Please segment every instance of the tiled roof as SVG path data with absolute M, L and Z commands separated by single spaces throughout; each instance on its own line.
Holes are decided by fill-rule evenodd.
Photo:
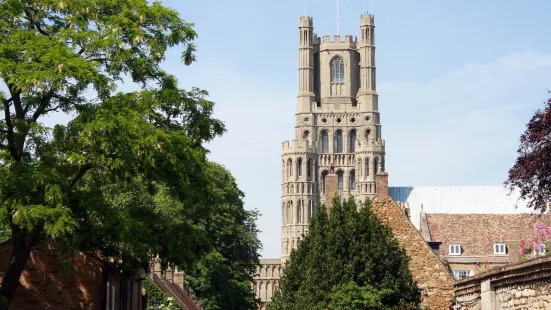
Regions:
M 405 186 L 401 187 L 389 187 L 389 194 L 396 202 L 407 202 L 411 211 L 411 221 L 417 229 L 420 229 L 420 218 L 421 206 L 423 206 L 423 211 L 427 213 L 468 214 L 508 214 L 531 213 L 532 211 L 527 208 L 525 201 L 519 200 L 519 195 L 518 191 L 511 192 L 502 186 L 423 186 L 419 187 L 411 186 Z
M 508 248 L 508 253 L 512 253 L 518 249 L 520 239 L 533 237 L 534 231 L 534 226 L 537 221 L 549 223 L 549 215 L 519 214 L 431 214 L 427 213 L 426 216 L 431 240 L 442 242 L 440 250 L 442 255 L 449 256 L 449 250 L 448 245 L 453 244 L 457 244 L 461 245 L 462 251 L 461 257 L 470 256 L 493 256 L 493 243 L 505 243 Z

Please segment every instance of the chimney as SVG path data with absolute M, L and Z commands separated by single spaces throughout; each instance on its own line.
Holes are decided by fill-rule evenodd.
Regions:
M 182 287 L 183 289 L 184 285 L 184 272 L 179 270 L 176 267 L 174 273 L 174 278 L 173 282 L 178 285 Z
M 376 175 L 375 179 L 376 185 L 376 198 L 381 199 L 388 197 L 388 173 L 386 172 L 378 172 Z
M 338 178 L 336 174 L 332 173 L 331 173 L 326 176 L 325 181 L 325 203 L 328 214 L 329 215 L 330 215 L 333 199 L 336 195 L 338 198 Z
M 172 282 L 173 280 L 174 272 L 173 274 L 173 269 L 169 266 L 167 270 L 166 271 L 166 280 Z
M 150 274 L 154 274 L 157 275 L 160 279 L 162 275 L 161 266 L 161 265 L 159 257 L 158 256 L 153 260 L 153 264 L 152 273 Z

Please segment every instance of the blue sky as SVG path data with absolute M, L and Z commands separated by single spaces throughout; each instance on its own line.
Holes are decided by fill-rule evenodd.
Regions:
M 373 1 L 376 27 L 376 42 L 377 78 L 383 137 L 386 141 L 386 168 L 390 176 L 390 185 L 502 185 L 514 160 L 519 137 L 533 112 L 542 106 L 551 88 L 551 0 L 514 1 L 492 0 L 435 1 Z M 184 88 L 196 86 L 210 91 L 210 99 L 216 102 L 215 115 L 226 123 L 228 133 L 209 144 L 211 159 L 224 165 L 234 174 L 240 187 L 246 194 L 246 207 L 259 209 L 262 214 L 258 222 L 264 247 L 262 256 L 274 258 L 280 256 L 280 158 L 282 141 L 293 139 L 298 75 L 298 20 L 304 13 L 304 0 L 262 0 L 171 0 L 162 3 L 179 11 L 185 20 L 196 23 L 198 52 L 197 63 L 187 67 L 179 62 L 180 49 L 171 50 L 164 67 L 178 77 Z M 315 31 L 319 36 L 336 34 L 336 0 L 307 0 L 307 11 L 314 19 Z M 341 0 L 341 34 L 358 35 L 359 18 L 369 7 L 369 1 Z

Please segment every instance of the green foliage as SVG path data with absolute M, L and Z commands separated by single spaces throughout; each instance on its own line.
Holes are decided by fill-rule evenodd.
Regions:
M 179 310 L 182 308 L 173 301 L 171 297 L 163 291 L 151 280 L 148 278 L 141 283 L 145 289 L 147 293 L 147 309 L 150 310 L 154 309 L 153 307 L 154 301 L 158 301 L 159 305 L 171 306 L 173 308 L 166 308 L 172 310 Z
M 5 0 L 0 7 L 0 70 L 2 115 L 0 119 L 0 239 L 10 233 L 23 245 L 15 257 L 25 259 L 25 252 L 41 240 L 53 239 L 69 249 L 77 248 L 111 258 L 128 274 L 138 267 L 147 268 L 151 257 L 159 255 L 165 267 L 169 262 L 185 270 L 194 268 L 203 254 L 216 251 L 230 264 L 228 279 L 234 279 L 241 286 L 251 279 L 242 274 L 252 268 L 258 246 L 254 224 L 255 213 L 244 212 L 235 187 L 231 193 L 212 180 L 212 167 L 207 160 L 204 144 L 225 131 L 223 124 L 212 117 L 213 103 L 206 99 L 207 91 L 180 89 L 176 79 L 159 67 L 168 48 L 179 46 L 183 49 L 182 60 L 188 65 L 194 60 L 192 40 L 196 37 L 193 25 L 182 20 L 178 13 L 155 2 L 144 0 Z M 41 121 L 49 112 L 63 111 L 74 117 L 68 124 L 47 128 Z M 3 280 L 0 294 L 10 301 L 15 291 L 6 282 L 17 283 L 21 271 L 12 269 Z M 116 83 L 128 78 L 142 88 L 132 93 L 116 93 Z M 212 225 L 226 225 L 222 218 L 237 221 L 232 227 Z M 228 208 L 228 216 L 215 217 L 214 213 L 223 211 Z M 228 230 L 217 235 L 216 229 Z
M 308 235 L 304 236 L 297 249 L 292 251 L 290 258 L 285 265 L 280 285 L 269 307 L 273 310 L 308 309 L 382 309 L 394 308 L 416 309 L 419 303 L 420 295 L 408 269 L 408 259 L 404 250 L 400 248 L 390 229 L 380 221 L 372 211 L 368 201 L 359 211 L 353 199 L 342 202 L 335 198 L 329 218 L 323 205 L 313 217 Z
M 159 310 L 178 310 L 182 308 L 177 304 L 177 303 L 174 298 L 170 297 L 169 296 L 166 303 L 161 303 L 159 306 Z
M 211 252 L 200 260 L 194 267 L 186 271 L 186 278 L 190 287 L 205 309 L 222 309 L 226 310 L 257 309 L 257 301 L 251 289 L 253 275 L 259 262 L 259 256 L 258 252 L 261 246 L 257 236 L 258 231 L 255 224 L 258 212 L 245 210 L 243 206 L 243 194 L 238 188 L 235 180 L 227 170 L 218 164 L 210 163 L 207 172 L 211 181 L 209 187 L 207 199 L 212 204 L 213 212 L 201 220 L 208 233 L 209 239 L 213 246 Z
M 386 289 L 379 290 L 370 285 L 362 287 L 353 282 L 348 282 L 334 289 L 329 298 L 330 302 L 328 307 L 331 309 L 350 310 L 379 309 L 384 309 L 385 307 L 383 303 L 386 298 L 392 296 L 394 290 Z

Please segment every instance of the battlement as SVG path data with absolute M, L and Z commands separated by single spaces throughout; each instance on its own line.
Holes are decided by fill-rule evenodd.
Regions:
M 372 14 L 362 14 L 361 17 L 361 21 L 360 26 L 374 25 L 374 15 Z
M 303 140 L 299 142 L 299 141 L 295 139 L 290 142 L 288 140 L 283 142 L 282 145 L 282 154 L 303 152 L 314 153 L 315 153 L 315 149 L 313 145 L 309 144 L 309 141 Z
M 334 35 L 334 37 L 332 41 L 329 35 L 324 35 L 326 36 L 323 36 L 321 44 L 343 44 L 341 43 L 350 44 L 354 44 L 358 42 L 357 37 L 353 37 L 352 35 L 346 35 L 344 36 L 344 40 L 342 40 L 340 35 Z
M 313 18 L 310 16 L 301 16 L 300 18 L 299 27 L 313 27 Z

